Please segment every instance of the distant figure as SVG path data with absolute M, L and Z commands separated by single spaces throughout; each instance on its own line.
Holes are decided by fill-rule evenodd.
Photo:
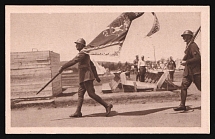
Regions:
M 134 72 L 136 75 L 136 81 L 140 80 L 139 79 L 138 66 L 139 59 L 138 55 L 136 55 L 136 59 L 133 61 L 134 67 Z
M 106 70 L 104 75 L 111 75 L 109 68 L 104 69 Z
M 160 60 L 159 65 L 162 70 L 164 69 L 164 65 L 162 61 L 161 62 Z
M 107 117 L 110 113 L 111 109 L 113 106 L 114 105 L 106 103 L 103 99 L 96 94 L 95 93 L 94 84 L 93 86 L 93 82 L 96 78 L 97 83 L 101 81 L 97 73 L 96 68 L 93 63 L 90 59 L 90 56 L 82 51 L 81 51 L 86 45 L 86 43 L 84 39 L 82 37 L 75 42 L 76 44 L 76 48 L 79 52 L 73 59 L 66 63 L 61 67 L 59 71 L 60 73 L 64 70 L 71 66 L 76 65 L 74 64 L 78 63 L 79 76 L 79 80 L 78 99 L 78 103 L 76 111 L 74 114 L 70 115 L 70 117 L 82 117 L 81 108 L 83 103 L 84 97 L 85 92 L 87 91 L 88 95 L 96 101 L 105 107 L 106 111 L 106 115 Z
M 194 42 L 191 42 L 191 43 L 185 50 L 185 57 L 184 55 L 182 62 L 181 60 L 181 65 L 185 66 L 182 80 L 181 89 L 181 101 L 179 106 L 175 108 L 174 107 L 174 111 L 186 110 L 185 101 L 186 103 L 187 91 L 188 87 L 190 86 L 192 82 L 196 85 L 197 89 L 201 91 L 201 57 L 198 45 Z M 193 36 L 193 32 L 189 30 L 187 30 L 181 35 L 183 38 L 183 39 L 186 43 L 187 46 L 189 44 Z
M 173 83 L 175 68 L 176 70 L 176 65 L 174 59 L 173 61 L 172 57 L 171 55 L 169 61 L 167 65 L 167 69 L 169 70 L 170 78 L 170 79 Z
M 132 64 L 130 72 L 133 74 L 134 74 L 134 66 Z
M 138 69 L 140 80 L 140 82 L 144 82 L 145 80 L 146 66 L 146 62 L 144 60 L 144 56 L 142 56 L 140 61 L 138 63 Z
M 130 69 L 131 71 L 131 66 L 127 63 L 129 62 L 125 62 L 124 69 L 123 67 L 123 72 L 125 72 L 126 77 L 130 78 L 130 74 L 131 72 Z

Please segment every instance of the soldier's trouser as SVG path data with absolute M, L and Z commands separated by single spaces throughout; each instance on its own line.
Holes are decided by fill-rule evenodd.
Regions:
M 187 90 L 189 86 L 190 86 L 192 82 L 196 85 L 197 89 L 201 91 L 201 74 L 197 74 L 192 76 L 189 75 L 185 77 L 183 77 L 181 87 L 181 104 L 179 105 L 184 106 L 185 106 L 186 99 L 187 95 Z
M 81 112 L 81 108 L 83 103 L 84 97 L 85 92 L 87 91 L 89 96 L 102 105 L 106 108 L 109 105 L 100 98 L 102 97 L 99 97 L 99 96 L 95 94 L 95 88 L 94 90 L 93 80 L 88 80 L 90 81 L 86 81 L 79 84 L 78 95 L 78 103 L 76 112 Z
M 140 80 L 139 79 L 139 73 L 137 67 L 136 69 L 135 67 L 134 72 L 136 75 L 136 81 Z
M 174 77 L 174 72 L 176 71 L 169 71 L 170 76 L 170 80 L 173 81 Z
M 140 82 L 144 82 L 145 80 L 145 76 L 146 70 L 145 66 L 140 66 Z

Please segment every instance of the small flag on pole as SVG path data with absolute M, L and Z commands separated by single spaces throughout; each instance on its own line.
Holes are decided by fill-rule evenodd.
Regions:
M 151 35 L 159 31 L 160 29 L 160 27 L 158 19 L 155 13 L 153 11 L 152 13 L 154 17 L 154 23 L 152 28 L 148 34 L 146 36 L 150 37 Z

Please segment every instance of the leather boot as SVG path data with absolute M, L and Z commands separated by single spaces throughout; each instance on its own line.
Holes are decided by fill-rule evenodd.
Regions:
M 109 115 L 111 111 L 111 108 L 114 106 L 112 104 L 108 104 L 104 101 L 101 99 L 99 99 L 95 100 L 105 107 L 106 111 L 106 116 L 110 116 Z
M 70 117 L 82 117 L 81 109 L 83 102 L 83 98 L 78 97 L 80 98 L 78 98 L 78 103 L 77 108 L 75 113 L 69 116 Z
M 106 111 L 106 115 L 107 117 L 110 113 L 111 109 L 113 106 L 112 104 L 108 104 L 99 96 L 94 93 L 88 93 L 91 98 L 92 98 L 99 103 L 105 107 Z
M 174 107 L 174 111 L 180 111 L 184 110 L 185 111 L 186 110 L 186 106 L 180 106 L 182 105 L 179 106 L 175 108 Z
M 179 106 L 179 107 L 174 108 L 174 111 L 186 110 L 185 102 L 186 102 L 187 93 L 187 89 L 181 89 L 181 102 Z
M 75 113 L 69 116 L 70 117 L 78 117 L 76 118 L 81 117 L 82 117 L 82 113 L 80 112 L 75 112 Z
M 111 111 L 111 108 L 114 106 L 112 104 L 108 104 L 106 108 L 106 117 L 109 116 L 109 115 Z

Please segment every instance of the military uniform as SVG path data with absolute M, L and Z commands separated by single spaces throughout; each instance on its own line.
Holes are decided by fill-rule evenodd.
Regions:
M 185 101 L 186 103 L 187 91 L 188 87 L 190 86 L 192 82 L 196 85 L 197 89 L 201 91 L 201 57 L 199 49 L 196 43 L 192 41 L 193 36 L 193 32 L 189 30 L 187 30 L 180 36 L 182 36 L 184 40 L 187 44 L 187 46 L 184 52 L 185 54 L 185 55 L 182 60 L 181 64 L 185 66 L 183 74 L 182 82 L 181 87 L 181 99 L 180 106 L 176 108 L 174 108 L 175 111 L 186 110 Z
M 138 63 L 139 75 L 140 82 L 144 82 L 145 80 L 146 66 L 146 62 L 141 59 Z
M 136 81 L 140 80 L 139 79 L 138 65 L 139 60 L 137 59 L 136 58 L 133 62 L 134 66 L 134 72 L 136 75 Z
M 198 46 L 197 45 L 195 42 L 192 42 L 189 47 L 185 50 L 185 55 L 183 59 L 187 64 L 185 66 L 183 75 L 182 84 L 182 89 L 188 89 L 188 88 L 193 81 L 194 83 L 198 89 L 199 90 L 201 91 L 201 58 Z
M 201 58 L 198 46 L 197 45 L 195 42 L 192 42 L 189 47 L 185 50 L 185 57 L 184 55 L 183 61 L 186 61 L 186 64 L 184 69 L 182 81 L 181 86 L 181 102 L 179 107 L 178 108 L 174 108 L 175 111 L 182 110 L 186 110 L 185 101 L 186 103 L 187 91 L 188 87 L 190 86 L 192 82 L 196 85 L 197 89 L 201 91 Z
M 93 81 L 96 79 L 99 83 L 100 81 L 100 80 L 97 73 L 96 68 L 92 61 L 90 60 L 90 56 L 82 51 L 79 51 L 79 52 L 76 57 L 71 60 L 63 65 L 60 70 L 60 72 L 67 68 L 76 64 L 77 62 L 78 64 L 78 72 L 79 80 L 78 99 L 78 105 L 75 114 L 74 114 L 69 117 L 80 117 L 82 116 L 81 109 L 83 103 L 84 97 L 85 92 L 87 91 L 89 96 L 95 100 L 106 108 L 106 115 L 107 117 L 110 112 L 110 109 L 113 107 L 112 104 L 108 104 L 102 100 L 99 96 L 95 94 L 95 90 L 94 88 Z
M 169 71 L 170 76 L 170 80 L 173 81 L 174 77 L 174 74 L 176 66 L 175 62 L 172 60 L 170 60 L 167 65 L 167 67 Z
M 94 74 L 92 68 L 96 68 L 95 67 L 93 63 L 90 59 L 90 56 L 89 55 L 84 53 L 85 52 L 80 51 L 75 58 L 74 58 L 68 62 L 63 65 L 62 68 L 63 70 L 78 63 L 78 67 L 79 83 L 80 83 L 91 80 L 94 80 L 95 79 L 95 75 L 98 76 L 96 71 L 95 73 L 94 71 Z

